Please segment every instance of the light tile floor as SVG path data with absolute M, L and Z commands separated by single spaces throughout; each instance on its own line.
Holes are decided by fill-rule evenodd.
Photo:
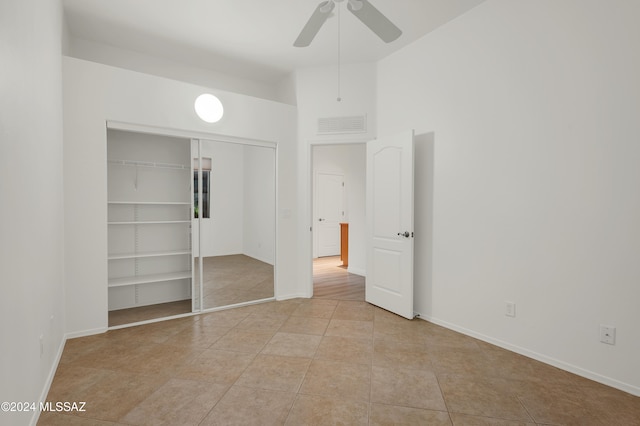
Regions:
M 532 425 L 536 424 L 571 425 L 640 425 L 640 398 L 585 379 L 418 319 L 409 321 L 363 302 L 316 299 L 300 299 L 267 303 L 118 330 L 68 341 L 47 401 L 86 401 L 86 413 L 42 413 L 38 425 L 284 425 L 340 424 L 349 425 Z

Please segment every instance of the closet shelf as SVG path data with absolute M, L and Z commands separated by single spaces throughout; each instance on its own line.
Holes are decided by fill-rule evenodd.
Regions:
M 165 169 L 186 170 L 191 170 L 191 165 L 177 164 L 157 162 L 149 162 L 143 161 L 127 160 L 109 159 L 107 163 L 111 165 L 134 166 L 138 167 L 161 168 Z
M 186 201 L 188 202 L 177 202 L 155 201 L 108 201 L 108 205 L 179 205 L 190 206 L 192 202 Z
M 176 220 L 172 221 L 126 221 L 112 222 L 108 222 L 108 225 L 136 225 L 159 224 L 176 224 L 191 223 L 191 220 Z
M 109 254 L 108 260 L 132 259 L 139 258 L 144 258 L 157 257 L 170 256 L 187 255 L 191 254 L 191 250 L 175 250 L 173 251 L 145 252 L 133 253 Z
M 114 278 L 108 280 L 108 285 L 110 288 L 134 285 L 160 282 L 184 279 L 192 277 L 191 271 L 183 271 L 179 272 L 176 272 L 157 274 L 136 276 L 132 277 Z

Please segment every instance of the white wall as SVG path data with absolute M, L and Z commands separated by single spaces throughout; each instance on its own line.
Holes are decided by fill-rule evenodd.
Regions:
M 302 203 L 298 215 L 299 224 L 297 237 L 303 262 L 298 266 L 298 274 L 302 277 L 301 288 L 306 290 L 299 294 L 303 296 L 310 296 L 312 288 L 311 276 L 312 242 L 312 233 L 309 229 L 312 225 L 311 199 L 312 193 L 312 183 L 311 144 L 338 144 L 355 142 L 362 143 L 375 138 L 377 126 L 376 121 L 376 66 L 373 62 L 359 64 L 343 64 L 341 71 L 340 89 L 341 102 L 336 101 L 338 88 L 337 67 L 328 67 L 301 69 L 295 71 L 296 104 L 298 108 L 298 136 L 299 140 L 297 190 Z M 365 133 L 328 135 L 317 135 L 318 118 L 360 115 L 367 114 L 367 128 Z
M 197 66 L 131 50 L 125 49 L 75 37 L 69 36 L 69 43 L 68 56 L 145 73 L 209 87 L 215 87 L 219 89 L 266 99 L 286 102 L 286 91 L 280 97 L 280 89 L 285 91 L 286 87 L 281 88 L 279 84 L 272 84 L 262 81 L 258 81 L 240 77 Z
M 414 134 L 414 277 L 414 312 L 424 315 L 430 311 L 430 304 L 433 298 L 433 212 L 434 166 L 434 133 Z
M 48 0 L 3 0 L 0 6 L 0 136 L 0 280 L 0 401 L 24 401 L 37 402 L 44 398 L 62 348 L 64 331 L 64 243 L 62 150 L 61 32 L 62 17 L 60 1 Z M 37 412 L 0 413 L 0 423 L 13 425 L 35 423 Z M 43 337 L 41 355 L 40 336 Z
M 277 95 L 275 100 L 292 105 L 297 105 L 297 90 L 296 81 L 297 81 L 295 72 L 290 72 L 292 73 L 287 74 L 283 79 L 279 81 L 276 87 Z
M 338 90 L 337 67 L 325 67 L 298 69 L 295 73 L 295 83 L 297 98 L 296 103 L 298 107 L 299 133 L 302 141 L 308 142 L 313 141 L 365 141 L 375 138 L 376 124 L 376 68 L 374 63 L 363 63 L 359 64 L 342 64 L 341 69 L 340 92 L 341 101 L 337 102 Z M 367 114 L 367 132 L 357 134 L 317 135 L 317 119 L 323 117 L 352 116 Z
M 107 324 L 106 160 L 106 139 L 105 122 L 109 120 L 175 129 L 182 129 L 200 134 L 219 134 L 242 138 L 272 141 L 279 143 L 278 198 L 279 208 L 285 211 L 294 211 L 297 201 L 296 189 L 289 184 L 296 178 L 296 108 L 274 102 L 188 84 L 72 58 L 64 57 L 63 62 L 65 143 L 64 147 L 65 209 L 66 237 L 65 241 L 67 284 L 67 331 L 74 336 L 104 330 Z M 278 255 L 279 263 L 276 271 L 277 297 L 284 298 L 297 294 L 298 272 L 298 252 L 296 244 L 296 214 L 279 215 Z M 219 123 L 213 125 L 202 122 L 193 112 L 193 102 L 198 95 L 206 91 L 216 94 L 225 106 L 225 115 Z
M 640 240 L 638 184 L 640 180 L 640 56 L 636 41 L 640 39 L 640 3 L 631 1 L 604 2 L 591 0 L 521 2 L 490 0 L 378 64 L 378 130 L 380 135 L 414 127 L 417 133 L 434 132 L 433 269 L 431 290 L 422 292 L 417 305 L 426 318 L 640 395 L 640 311 L 636 303 L 640 298 Z M 609 346 L 599 342 L 599 323 L 617 326 L 617 345 Z M 505 300 L 517 303 L 516 318 L 505 317 Z
M 348 272 L 365 275 L 366 267 L 366 253 L 365 246 L 366 242 L 365 227 L 365 182 L 366 144 L 343 144 L 341 145 L 314 145 L 313 150 L 313 176 L 314 182 L 312 198 L 315 203 L 317 185 L 315 181 L 317 173 L 321 172 L 342 174 L 344 176 L 345 188 L 344 200 L 345 204 L 345 222 L 349 222 L 349 261 Z M 317 238 L 317 227 L 314 227 L 313 238 Z M 314 246 L 314 257 L 318 256 Z

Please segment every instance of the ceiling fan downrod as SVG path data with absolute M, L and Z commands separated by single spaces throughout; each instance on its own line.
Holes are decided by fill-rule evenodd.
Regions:
M 338 8 L 338 25 L 337 48 L 337 54 L 338 58 L 337 65 L 337 75 L 338 73 L 337 80 L 337 102 L 341 102 L 341 85 L 340 87 L 341 81 L 341 28 L 340 12 L 340 8 Z M 343 0 L 338 0 L 341 1 Z

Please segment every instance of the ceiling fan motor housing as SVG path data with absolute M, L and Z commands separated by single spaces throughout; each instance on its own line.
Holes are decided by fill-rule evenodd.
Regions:
M 349 0 L 349 8 L 354 11 L 357 11 L 363 8 L 363 2 L 360 0 Z M 339 0 L 341 1 L 343 0 Z
M 360 10 L 363 6 L 363 2 L 360 0 L 348 0 L 349 5 L 350 9 L 356 11 Z M 321 8 L 322 12 L 325 13 L 330 12 L 333 8 L 330 3 L 341 3 L 345 0 L 328 0 L 325 5 Z

